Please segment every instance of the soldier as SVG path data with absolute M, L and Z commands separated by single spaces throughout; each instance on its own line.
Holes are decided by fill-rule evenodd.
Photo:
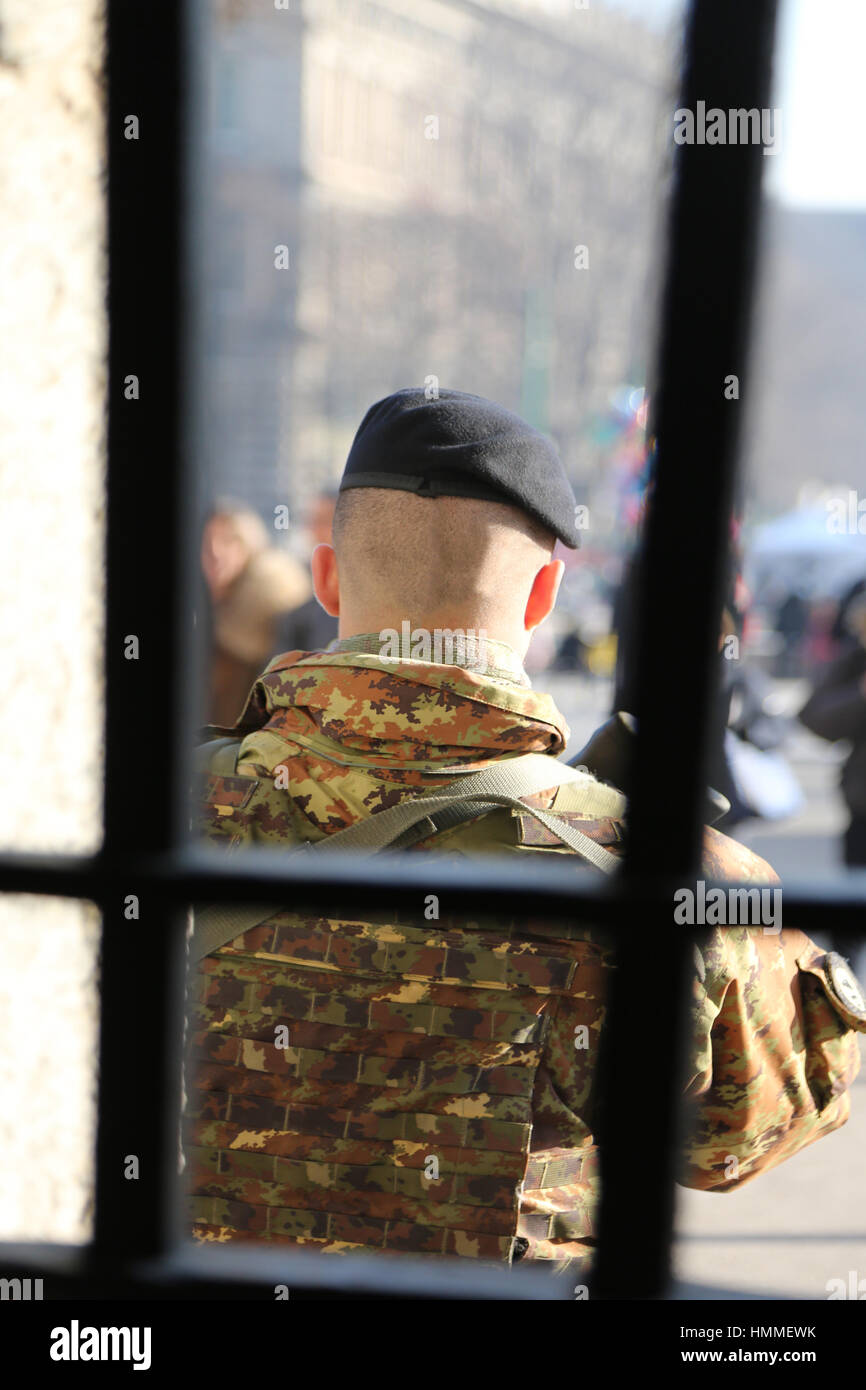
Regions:
M 193 941 L 191 1051 L 185 1132 L 191 1227 L 197 1241 L 257 1240 L 334 1251 L 427 1252 L 509 1262 L 528 1256 L 557 1268 L 592 1257 L 598 1197 L 596 1060 L 614 954 L 600 931 L 533 919 L 468 920 L 431 892 L 413 913 L 336 910 L 321 918 L 288 906 L 199 913 Z M 573 496 L 551 443 L 502 407 L 463 393 L 403 390 L 371 407 L 359 428 L 343 475 L 331 546 L 318 546 L 311 561 L 317 599 L 339 622 L 339 637 L 325 652 L 281 654 L 259 676 L 233 729 L 208 729 L 199 822 L 206 838 L 230 848 L 246 843 L 328 852 L 334 848 L 569 856 L 576 872 L 610 871 L 622 850 L 626 800 L 618 789 L 559 761 L 569 730 L 550 697 L 532 688 L 521 664 L 534 630 L 552 610 L 563 569 L 553 547 L 578 545 Z M 714 930 L 696 961 L 688 1098 L 693 1135 L 682 1156 L 681 1181 L 721 1192 L 748 1180 L 845 1122 L 859 1055 L 853 1030 L 866 1030 L 866 1002 L 841 957 L 827 957 L 800 932 L 737 927 Z M 777 884 L 772 868 L 745 848 L 708 828 L 705 876 Z

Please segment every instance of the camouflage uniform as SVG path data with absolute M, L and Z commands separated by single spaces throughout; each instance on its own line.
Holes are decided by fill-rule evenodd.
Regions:
M 563 1264 L 592 1254 L 598 1201 L 595 1065 L 613 954 L 601 931 L 536 920 L 473 920 L 445 910 L 429 919 L 421 903 L 416 914 L 333 912 L 320 917 L 284 910 L 201 961 L 192 978 L 191 1065 L 185 1135 L 191 1230 L 197 1241 L 261 1240 L 338 1251 L 373 1248 L 510 1260 L 518 1253 Z M 243 737 L 234 775 L 209 774 L 201 799 L 201 830 L 214 844 L 283 846 L 321 839 L 362 818 L 448 781 L 447 769 L 475 770 L 514 753 L 562 753 L 569 731 L 549 696 L 533 691 L 511 650 L 489 642 L 490 666 L 482 673 L 433 662 L 382 660 L 372 649 L 377 640 L 351 639 L 324 653 L 287 653 L 275 659 L 257 681 L 234 733 Z M 712 932 L 694 981 L 692 1062 L 687 1094 L 694 1109 L 694 1134 L 682 1158 L 682 1182 L 722 1191 L 772 1166 L 845 1121 L 859 1056 L 852 1030 L 866 1025 L 832 990 L 821 952 L 800 932 L 729 928 Z M 531 817 L 502 810 L 419 843 L 411 852 L 570 853 Z M 565 815 L 614 854 L 621 853 L 625 802 L 619 791 L 587 778 L 577 813 L 572 783 L 536 796 L 537 804 Z M 703 870 L 707 877 L 777 884 L 773 870 L 745 848 L 708 829 Z

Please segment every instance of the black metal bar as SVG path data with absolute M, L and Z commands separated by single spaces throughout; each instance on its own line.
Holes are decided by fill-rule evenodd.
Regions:
M 131 856 L 166 853 L 174 839 L 172 746 L 176 727 L 178 558 L 181 548 L 179 495 L 182 374 L 179 243 L 182 112 L 181 26 L 184 8 L 172 0 L 156 0 L 145 6 L 107 0 L 107 92 L 109 315 L 105 772 L 103 863 L 131 864 Z M 166 1246 L 166 1181 L 176 1168 L 182 1019 L 182 938 L 168 909 L 148 895 L 146 882 L 133 871 L 123 882 L 102 885 L 97 895 L 102 914 L 100 1076 L 94 1257 L 156 1254 Z
M 600 1084 L 607 1100 L 604 1120 L 600 1252 L 592 1292 L 607 1299 L 663 1297 L 668 1286 L 675 1154 L 680 1108 L 682 1050 L 689 944 L 656 889 L 659 876 L 687 883 L 699 874 L 706 736 L 713 687 L 740 403 L 725 398 L 725 379 L 732 372 L 746 385 L 747 332 L 763 160 L 761 145 L 690 145 L 679 148 L 669 231 L 655 422 L 658 441 L 658 468 L 643 552 L 636 631 L 638 666 L 638 731 L 625 876 L 635 885 L 647 884 L 653 904 L 641 921 L 642 930 L 623 938 L 612 996 Z M 680 106 L 696 113 L 699 101 L 723 110 L 768 107 L 776 0 L 694 0 L 687 27 L 685 76 Z
M 315 906 L 338 896 L 360 903 L 399 907 L 417 906 L 419 892 L 427 893 L 434 872 L 442 903 L 495 911 L 495 899 L 507 893 L 510 911 L 569 915 L 575 902 L 588 902 L 592 911 L 606 912 L 605 903 L 621 901 L 622 889 L 618 880 L 599 882 L 594 874 L 577 877 L 561 864 L 494 865 L 479 860 L 457 865 L 440 863 L 430 854 L 403 857 L 396 872 L 393 860 L 329 858 L 327 863 L 302 857 L 289 872 L 285 855 L 268 851 L 252 851 L 229 860 L 212 853 L 192 851 L 162 856 L 132 855 L 108 859 L 53 856 L 0 856 L 0 892 L 27 892 L 82 898 L 118 895 L 133 877 L 156 903 L 182 905 L 219 898 L 236 902 L 281 900 L 293 907 Z
M 461 1258 L 388 1257 L 347 1253 L 338 1257 L 290 1248 L 280 1250 L 240 1246 L 202 1249 L 188 1242 L 160 1258 L 117 1260 L 94 1271 L 86 1248 L 36 1244 L 0 1244 L 0 1269 L 5 1279 L 44 1279 L 43 1299 L 146 1300 L 220 1299 L 274 1302 L 276 1285 L 287 1285 L 291 1298 L 460 1299 L 554 1301 L 573 1299 L 574 1277 L 551 1274 L 540 1265 L 495 1266 Z
M 261 851 L 230 861 L 206 852 L 191 851 L 172 855 L 116 859 L 0 854 L 0 892 L 17 892 L 85 899 L 117 898 L 132 878 L 160 905 L 222 900 L 240 902 L 279 898 L 298 908 L 314 907 L 338 894 L 360 904 L 401 907 L 416 906 L 419 893 L 428 890 L 433 862 L 428 854 L 404 857 L 398 877 L 381 878 L 381 865 L 366 859 L 329 860 L 327 870 L 306 860 L 288 874 L 284 855 Z M 478 860 L 460 864 L 436 864 L 435 871 L 439 892 L 459 898 L 461 907 L 476 913 L 495 910 L 495 898 L 507 897 L 509 912 L 562 917 L 584 922 L 596 917 L 610 927 L 620 922 L 623 935 L 645 931 L 642 920 L 627 911 L 644 908 L 653 899 L 647 886 L 620 878 L 600 881 L 594 876 L 577 877 L 564 863 L 491 864 Z M 813 892 L 803 885 L 784 890 L 785 925 L 832 929 L 844 923 L 856 932 L 866 933 L 866 871 L 860 869 Z M 673 891 L 683 883 L 680 876 L 655 877 L 651 893 L 669 910 Z M 706 878 L 707 888 L 734 886 Z

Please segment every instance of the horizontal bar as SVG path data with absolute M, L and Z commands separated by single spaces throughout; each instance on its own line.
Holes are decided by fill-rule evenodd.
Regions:
M 0 1277 L 8 1279 L 44 1279 L 43 1300 L 237 1300 L 274 1302 L 274 1285 L 287 1284 L 291 1298 L 430 1298 L 535 1301 L 572 1300 L 576 1276 L 547 1273 L 542 1262 L 507 1269 L 462 1261 L 429 1260 L 404 1255 L 398 1260 L 374 1256 L 276 1253 L 263 1247 L 237 1247 L 206 1251 L 182 1248 L 160 1260 L 93 1265 L 87 1247 L 0 1242 Z M 674 1281 L 668 1293 L 672 1301 L 770 1301 L 779 1296 L 771 1290 L 755 1292 L 738 1288 Z M 290 1277 L 297 1266 L 298 1278 Z
M 575 1277 L 544 1270 L 544 1262 L 509 1267 L 456 1258 L 347 1254 L 323 1254 L 287 1247 L 281 1251 L 251 1245 L 201 1249 L 190 1242 L 175 1246 L 159 1258 L 147 1260 L 95 1259 L 92 1247 L 18 1243 L 0 1244 L 0 1278 L 44 1279 L 44 1299 L 238 1299 L 275 1301 L 274 1285 L 286 1285 L 291 1298 L 399 1298 L 555 1301 L 573 1299 Z
M 162 904 L 183 905 L 217 899 L 236 902 L 269 901 L 291 893 L 292 907 L 349 897 L 360 905 L 417 906 L 419 893 L 459 894 L 459 908 L 495 913 L 504 903 L 510 915 L 596 917 L 607 926 L 614 926 L 624 911 L 672 901 L 674 892 L 689 884 L 681 878 L 628 879 L 624 876 L 601 880 L 594 874 L 576 876 L 572 866 L 562 862 L 514 864 L 477 859 L 463 863 L 439 862 L 434 854 L 401 857 L 399 876 L 384 877 L 383 858 L 329 857 L 326 866 L 301 855 L 288 872 L 285 854 L 259 849 L 229 860 L 208 851 L 192 850 L 184 853 L 121 858 L 0 854 L 0 893 L 25 893 L 105 902 L 140 886 Z M 841 928 L 866 933 L 866 870 L 849 870 L 844 877 L 815 889 L 802 885 L 782 889 L 785 925 L 821 930 Z M 756 888 L 755 883 L 735 883 L 703 878 L 707 889 Z

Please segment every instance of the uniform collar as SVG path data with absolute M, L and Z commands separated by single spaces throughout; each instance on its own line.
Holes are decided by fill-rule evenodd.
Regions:
M 533 687 L 518 655 L 510 645 L 503 642 L 484 638 L 484 661 L 479 661 L 475 639 L 467 637 L 465 641 L 465 660 L 457 660 L 459 653 L 454 651 L 437 655 L 436 643 L 431 642 L 429 652 L 420 657 L 413 654 L 411 643 L 405 659 L 416 661 L 420 659 L 439 665 L 460 667 L 495 680 L 518 685 L 528 689 Z M 330 653 L 358 653 L 380 657 L 383 652 L 383 637 L 379 632 L 373 632 L 332 641 L 326 649 Z M 409 625 L 403 625 L 408 633 Z

